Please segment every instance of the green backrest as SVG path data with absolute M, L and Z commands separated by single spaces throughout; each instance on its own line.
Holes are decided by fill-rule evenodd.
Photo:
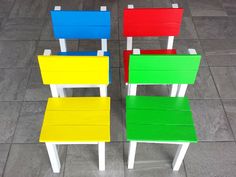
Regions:
M 129 79 L 128 83 L 131 84 L 194 84 L 198 70 L 200 64 L 201 56 L 196 54 L 190 55 L 191 54 L 163 55 L 142 55 L 134 54 L 130 56 L 129 67 Z

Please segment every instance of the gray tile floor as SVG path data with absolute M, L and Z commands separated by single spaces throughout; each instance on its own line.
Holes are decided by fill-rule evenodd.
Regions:
M 154 177 L 236 177 L 236 146 L 235 142 L 236 132 L 236 0 L 115 0 L 19 0 L 0 0 L 0 177 L 47 177 L 51 176 L 70 177 L 102 176 L 117 177 L 137 177 L 141 176 Z M 183 164 L 179 172 L 173 172 L 170 165 L 176 149 L 176 145 L 142 144 L 138 145 L 134 170 L 127 170 L 127 157 L 128 145 L 126 141 L 124 119 L 124 100 L 126 92 L 126 88 L 123 82 L 123 75 L 122 52 L 125 47 L 125 39 L 122 35 L 122 10 L 131 2 L 137 7 L 170 7 L 173 2 L 177 2 L 185 11 L 180 36 L 175 39 L 174 47 L 181 53 L 186 53 L 188 47 L 195 48 L 202 56 L 202 62 L 195 85 L 189 87 L 187 94 L 191 99 L 197 132 L 200 142 L 190 146 Z M 38 143 L 38 139 L 46 102 L 50 94 L 49 88 L 42 84 L 36 56 L 43 53 L 44 48 L 51 48 L 55 54 L 59 49 L 59 43 L 53 39 L 49 11 L 56 5 L 61 5 L 63 9 L 98 10 L 100 5 L 106 5 L 112 14 L 112 36 L 108 44 L 112 60 L 113 83 L 109 87 L 109 94 L 112 99 L 111 110 L 111 143 L 106 145 L 106 172 L 99 172 L 97 166 L 97 148 L 92 145 L 73 145 L 60 147 L 60 156 L 62 164 L 62 170 L 60 174 L 53 174 L 50 165 L 45 146 Z M 167 42 L 166 38 L 148 38 L 144 39 L 136 38 L 134 42 L 134 47 L 147 48 L 165 48 Z M 69 50 L 94 50 L 99 48 L 99 41 L 92 42 L 86 40 L 82 41 L 69 41 L 68 46 Z M 152 87 L 140 87 L 137 93 L 147 95 L 165 95 L 169 93 L 169 88 L 165 86 Z M 98 89 L 73 90 L 75 95 L 98 95 Z

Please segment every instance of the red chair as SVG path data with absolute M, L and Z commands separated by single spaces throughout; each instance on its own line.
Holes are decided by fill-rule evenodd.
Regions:
M 123 53 L 124 59 L 123 57 L 124 67 L 124 80 L 127 84 L 128 80 L 129 56 L 134 52 L 132 52 L 133 46 L 132 42 L 134 37 L 153 37 L 168 36 L 168 40 L 167 49 L 157 50 L 140 50 L 140 54 L 176 54 L 176 50 L 173 47 L 174 37 L 179 35 L 180 29 L 183 13 L 183 8 L 178 8 L 178 4 L 172 4 L 172 8 L 136 8 L 132 5 L 128 5 L 128 8 L 124 9 L 124 20 L 123 18 L 124 28 L 123 34 L 127 39 L 127 46 L 126 51 L 125 49 Z

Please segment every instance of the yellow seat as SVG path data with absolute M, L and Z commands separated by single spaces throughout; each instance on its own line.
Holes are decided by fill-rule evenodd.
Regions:
M 49 98 L 46 109 L 43 123 L 40 138 L 40 142 L 110 142 L 110 97 L 66 97 L 64 98 Z

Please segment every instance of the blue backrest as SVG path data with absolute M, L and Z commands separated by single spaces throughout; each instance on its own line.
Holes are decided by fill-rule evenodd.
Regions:
M 53 10 L 55 11 L 51 11 L 52 22 L 54 34 L 54 37 L 57 39 L 61 38 L 68 39 L 109 39 L 110 37 L 110 11 L 73 11 Z

